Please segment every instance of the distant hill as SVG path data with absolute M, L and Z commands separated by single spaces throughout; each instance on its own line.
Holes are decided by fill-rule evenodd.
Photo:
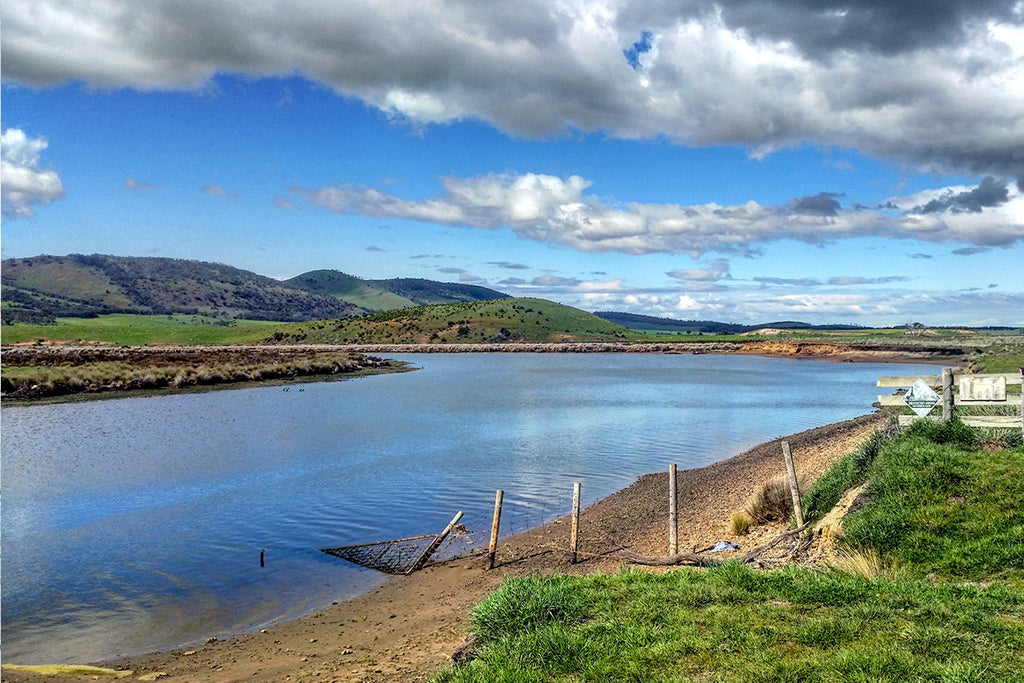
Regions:
M 2 261 L 2 323 L 51 323 L 58 317 L 89 317 L 112 313 L 161 314 L 199 314 L 222 318 L 276 321 L 304 321 L 355 316 L 378 311 L 444 301 L 462 301 L 507 295 L 480 287 L 423 280 L 367 281 L 332 270 L 313 271 L 283 282 L 234 267 L 214 263 L 177 259 L 74 254 L 66 256 L 40 256 L 23 259 L 10 259 Z M 408 283 L 408 295 L 403 294 L 402 282 Z
M 765 328 L 780 329 L 823 330 L 847 330 L 866 329 L 860 326 L 839 324 L 831 325 L 816 325 L 795 321 L 778 321 L 749 325 L 700 320 L 681 320 L 621 312 L 597 311 L 594 315 L 632 330 L 651 332 L 717 334 L 739 334 Z
M 505 298 L 447 304 L 441 304 L 384 312 L 357 318 L 328 320 L 292 325 L 275 333 L 274 340 L 283 343 L 316 343 L 403 344 L 450 343 L 455 344 L 509 342 L 606 341 L 622 340 L 627 336 L 627 330 L 584 311 L 542 299 L 505 297 Z
M 507 298 L 507 294 L 481 286 L 441 282 L 425 279 L 403 279 L 365 280 L 334 270 L 318 270 L 302 274 L 283 283 L 312 293 L 339 298 L 372 312 L 435 304 Z
M 369 280 L 370 284 L 412 301 L 417 305 L 426 305 L 457 302 L 466 302 L 505 298 L 511 298 L 506 294 L 481 286 L 456 283 L 446 283 L 423 279 L 401 279 Z

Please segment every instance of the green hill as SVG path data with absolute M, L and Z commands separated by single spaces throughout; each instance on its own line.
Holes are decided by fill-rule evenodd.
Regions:
M 594 314 L 603 319 L 633 330 L 648 332 L 720 334 L 740 334 L 765 328 L 791 330 L 805 330 L 826 331 L 867 329 L 860 326 L 840 324 L 826 325 L 815 325 L 794 321 L 780 321 L 761 323 L 750 325 L 703 320 L 682 320 L 637 314 L 608 311 L 598 311 Z
M 69 255 L 62 257 L 44 256 L 3 261 L 3 323 L 52 321 L 55 317 L 87 317 L 111 313 L 162 314 L 197 314 L 236 319 L 294 321 L 358 314 L 364 311 L 350 303 L 286 286 L 274 279 L 221 264 L 165 258 Z
M 417 306 L 417 302 L 377 286 L 372 282 L 335 270 L 318 270 L 308 272 L 285 281 L 284 284 L 313 293 L 346 301 L 369 312 L 373 312 Z
M 607 341 L 625 338 L 627 331 L 590 313 L 542 299 L 505 297 L 500 299 L 435 305 L 384 312 L 355 318 L 326 320 L 308 324 L 294 325 L 275 333 L 274 340 L 279 342 L 389 344 L 457 344 L 511 342 Z
M 365 280 L 334 270 L 312 271 L 283 282 L 227 265 L 189 260 L 76 254 L 65 256 L 40 256 L 23 259 L 9 259 L 2 262 L 2 323 L 53 324 L 57 318 L 84 318 L 110 314 L 198 315 L 237 320 L 304 321 L 355 316 L 373 312 L 437 303 L 468 301 L 505 297 L 503 293 L 477 286 L 421 280 Z
M 509 298 L 509 295 L 481 286 L 456 283 L 446 283 L 423 279 L 407 278 L 375 280 L 367 281 L 372 285 L 411 301 L 416 305 L 428 305 L 445 303 L 478 301 L 505 298 Z
M 287 280 L 283 284 L 316 294 L 333 297 L 349 302 L 370 312 L 375 312 L 435 304 L 505 298 L 509 295 L 485 287 L 455 283 L 447 283 L 424 279 L 400 279 L 366 280 L 335 270 L 315 270 Z

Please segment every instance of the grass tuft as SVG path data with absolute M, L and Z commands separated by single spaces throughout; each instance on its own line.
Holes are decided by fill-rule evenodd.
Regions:
M 788 520 L 793 512 L 792 496 L 787 478 L 782 477 L 773 479 L 757 488 L 745 505 L 742 511 L 756 523 L 763 523 Z M 806 487 L 807 479 L 801 476 L 798 480 L 798 487 L 802 490 Z
M 746 534 L 752 526 L 756 523 L 753 517 L 745 510 L 740 510 L 733 513 L 730 518 L 730 530 L 733 535 L 739 535 Z

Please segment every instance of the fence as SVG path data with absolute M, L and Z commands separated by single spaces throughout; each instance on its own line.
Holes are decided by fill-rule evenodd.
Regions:
M 1022 404 L 1020 391 L 1012 393 L 1007 391 L 1008 386 L 1021 386 L 1024 369 L 1017 373 L 981 374 L 969 374 L 946 368 L 938 375 L 916 377 L 912 376 L 880 377 L 877 382 L 878 387 L 909 388 L 908 392 L 878 397 L 878 404 L 884 407 L 912 407 L 917 414 L 898 416 L 900 426 L 922 418 L 945 421 L 952 419 L 955 412 L 965 424 L 974 427 L 1024 429 L 1024 408 Z M 1019 407 L 1016 415 L 987 415 L 969 414 L 969 408 L 985 406 Z M 941 405 L 941 416 L 930 414 L 932 409 Z M 931 395 L 936 398 L 929 407 Z

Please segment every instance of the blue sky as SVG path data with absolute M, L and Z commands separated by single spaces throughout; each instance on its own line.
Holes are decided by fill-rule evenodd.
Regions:
M 789 319 L 874 325 L 1024 325 L 1024 191 L 1024 2 L 934 3 L 921 15 L 912 4 L 860 1 L 584 2 L 538 3 L 234 1 L 155 3 L 7 0 L 2 7 L 3 258 L 86 252 L 217 261 L 277 278 L 328 267 L 367 278 L 420 277 L 484 285 L 514 295 L 539 296 L 589 310 L 616 310 L 678 318 L 755 322 Z

